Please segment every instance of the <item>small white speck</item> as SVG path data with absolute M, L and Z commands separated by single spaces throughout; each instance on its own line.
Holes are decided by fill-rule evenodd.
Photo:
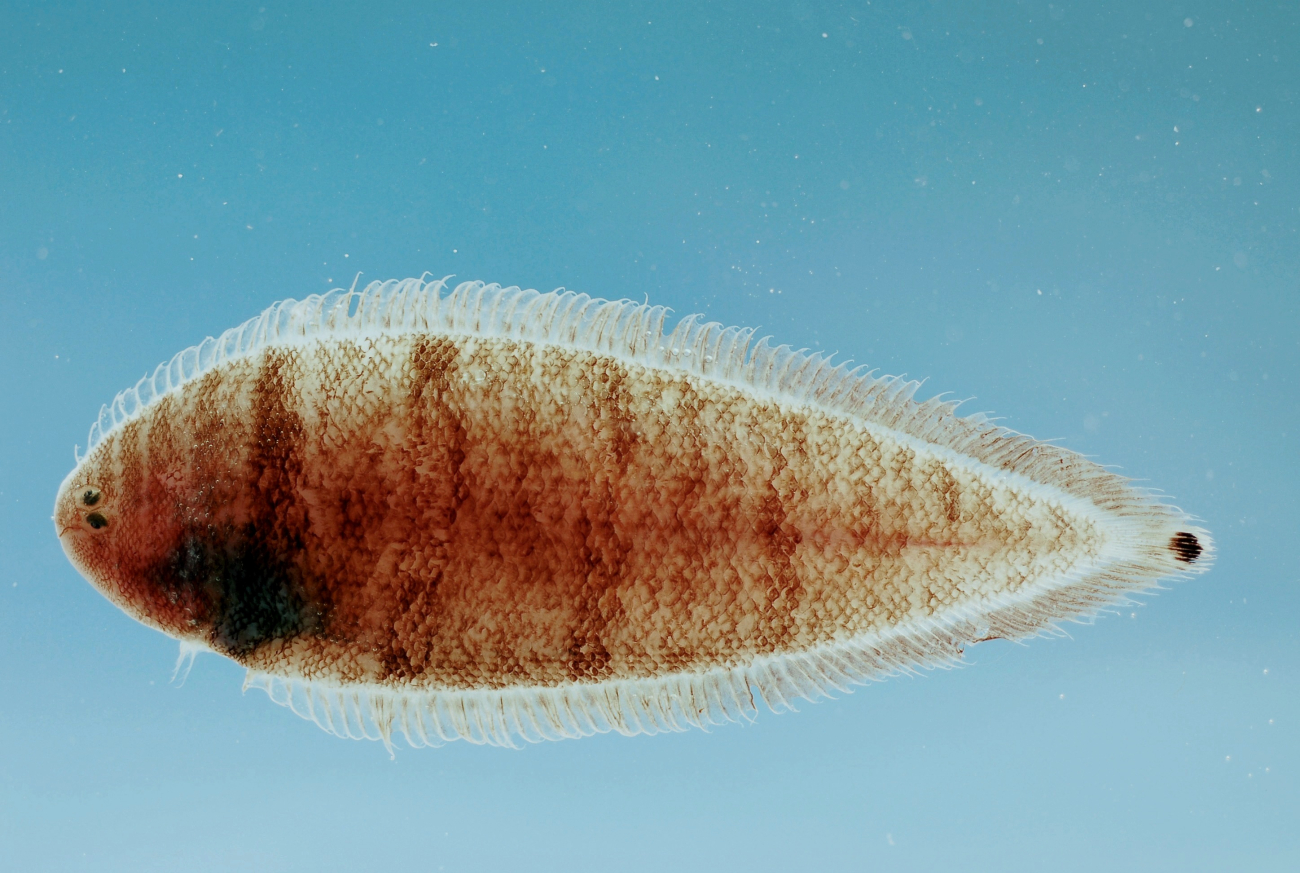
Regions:
M 1065 699 L 1065 695 L 1062 693 L 1061 692 L 1058 699 L 1063 700 Z
M 1195 24 L 1192 18 L 1188 17 L 1189 18 L 1185 18 L 1183 22 L 1185 27 L 1190 28 Z
M 177 174 L 177 178 L 183 178 L 183 174 L 179 173 Z
M 821 34 L 822 38 L 828 38 L 828 33 L 824 32 Z
M 1230 762 L 1231 760 L 1231 756 L 1229 755 L 1227 756 L 1225 756 L 1225 762 Z
M 1268 675 L 1269 671 L 1266 667 L 1263 671 L 1263 675 Z

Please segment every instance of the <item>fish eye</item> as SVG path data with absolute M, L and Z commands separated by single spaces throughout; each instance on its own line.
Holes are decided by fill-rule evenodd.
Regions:
M 98 530 L 107 526 L 108 522 L 104 515 L 98 512 L 92 512 L 86 516 L 86 521 L 92 529 Z
M 81 501 L 85 507 L 92 507 L 98 504 L 102 498 L 102 493 L 100 489 L 92 485 L 86 485 L 81 490 Z

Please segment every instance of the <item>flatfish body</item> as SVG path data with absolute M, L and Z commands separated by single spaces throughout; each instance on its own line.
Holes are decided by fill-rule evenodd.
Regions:
M 612 730 L 635 733 L 747 718 L 759 694 L 774 709 L 904 669 L 953 662 L 973 641 L 1031 636 L 1210 563 L 1210 538 L 1179 512 L 1080 456 L 954 411 L 953 403 L 914 401 L 915 383 L 878 378 L 690 317 L 665 333 L 663 308 L 467 283 L 446 294 L 441 283 L 407 280 L 278 304 L 243 326 L 181 354 L 108 406 L 92 430 L 90 449 L 61 486 L 54 515 L 65 552 L 84 576 L 127 613 L 195 648 L 215 651 L 248 667 L 250 682 L 336 733 L 426 744 L 457 738 L 502 744 Z

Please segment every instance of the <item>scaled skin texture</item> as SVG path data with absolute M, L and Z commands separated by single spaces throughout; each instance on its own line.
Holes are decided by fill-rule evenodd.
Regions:
M 726 668 L 876 633 L 955 611 L 977 612 L 1049 577 L 1098 561 L 1106 539 L 1086 504 L 1022 485 L 999 470 L 833 412 L 788 403 L 694 374 L 644 366 L 581 349 L 500 338 L 406 334 L 350 339 L 326 337 L 223 364 L 162 398 L 95 447 L 58 494 L 55 520 L 70 560 L 112 601 L 147 625 L 227 656 L 257 671 L 318 682 L 435 690 L 550 687 Z

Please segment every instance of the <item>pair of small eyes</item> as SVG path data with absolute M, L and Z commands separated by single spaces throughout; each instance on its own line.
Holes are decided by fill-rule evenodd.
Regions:
M 80 493 L 80 502 L 84 507 L 92 508 L 100 504 L 103 498 L 102 491 L 94 486 L 85 486 Z M 85 516 L 86 523 L 94 530 L 99 530 L 107 526 L 108 522 L 103 513 L 98 511 L 92 511 Z

